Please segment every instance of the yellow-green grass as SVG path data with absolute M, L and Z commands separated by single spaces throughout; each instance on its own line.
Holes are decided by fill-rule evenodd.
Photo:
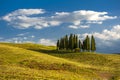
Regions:
M 49 54 L 50 55 L 51 55 L 63 58 L 77 62 L 79 62 L 85 64 L 99 66 L 109 67 L 113 68 L 120 69 L 119 67 L 120 65 L 120 55 L 116 54 L 100 54 L 92 52 L 88 52 L 74 53 L 64 53 L 64 54 L 60 52 L 58 53 L 57 53 L 54 51 L 52 51 L 56 49 L 55 48 L 54 46 L 47 46 L 35 44 L 30 43 L 20 44 L 6 43 L 1 43 L 4 44 L 8 45 L 22 48 L 35 51 L 40 52 L 45 52 Z
M 20 67 L 18 66 L 13 66 L 3 65 L 1 66 L 0 64 L 0 80 L 91 80 L 92 78 L 92 77 L 88 77 L 86 76 L 85 78 L 84 74 L 82 77 L 82 74 L 80 75 L 76 73 L 66 71 L 60 70 L 59 71 L 55 70 L 39 70 L 27 68 Z M 97 79 L 95 78 L 93 76 L 93 79 Z
M 113 76 L 114 76 L 120 79 L 120 55 L 116 54 L 105 54 L 95 53 L 87 52 L 84 52 L 80 53 L 70 53 L 64 54 L 60 53 L 62 54 L 58 53 L 60 54 L 54 54 L 56 53 L 52 54 L 51 55 L 62 58 L 76 62 L 88 65 L 92 67 L 91 69 L 95 70 L 97 72 L 95 73 L 102 74 L 106 74 L 110 76 L 110 75 Z
M 96 53 L 86 52 L 82 52 L 80 53 L 71 53 L 63 54 L 62 53 L 60 54 L 61 53 L 57 54 L 54 53 L 50 55 L 52 55 L 63 58 L 77 62 L 79 62 L 85 64 L 93 65 L 100 66 L 115 68 L 119 70 L 120 70 L 119 65 L 120 67 L 120 55 L 116 54 L 104 54 Z
M 25 49 L 37 51 L 44 50 L 55 50 L 57 48 L 54 46 L 46 46 L 38 44 L 28 43 L 21 43 L 23 44 L 19 43 L 17 44 L 15 43 L 0 43 L 1 44 L 7 45 L 15 47 L 24 48 Z
M 45 80 L 43 79 L 50 80 L 50 79 L 57 80 L 87 80 L 96 79 L 100 79 L 100 77 L 95 73 L 91 70 L 90 71 L 89 66 L 80 64 L 76 62 L 74 62 L 64 59 L 52 56 L 42 53 L 28 50 L 16 47 L 6 45 L 2 44 L 0 44 L 0 79 L 4 80 L 9 79 L 7 80 L 14 79 L 33 79 L 38 79 Z
M 50 73 L 53 77 L 47 78 L 48 80 L 53 78 L 53 79 L 57 78 L 55 79 L 76 80 L 87 80 L 98 79 L 99 77 L 103 79 L 109 79 L 120 78 L 120 67 L 119 69 L 120 63 L 120 55 L 114 54 L 99 54 L 87 52 L 79 53 L 64 53 L 64 54 L 60 52 L 58 54 L 55 50 L 55 47 L 51 46 L 46 46 L 29 43 L 22 44 L 4 43 L 0 43 L 0 46 L 5 46 L 3 50 L 3 47 L 0 47 L 0 50 L 2 50 L 2 52 L 0 52 L 0 56 L 1 56 L 1 53 L 6 53 L 8 54 L 3 54 L 2 57 L 0 57 L 0 63 L 3 66 L 9 65 L 10 66 L 14 66 L 13 70 L 16 66 L 16 72 L 18 67 L 27 71 L 27 69 L 31 70 L 31 74 L 33 70 L 38 71 L 35 73 L 38 73 L 42 75 L 45 79 Z M 41 74 L 45 72 L 46 74 L 47 76 L 43 75 Z M 19 74 L 23 74 L 21 70 Z M 29 72 L 25 72 L 29 75 L 30 75 Z M 40 80 L 40 76 L 37 75 L 37 76 Z M 34 78 L 34 76 L 30 77 L 33 78 Z M 5 56 L 8 55 L 9 57 Z M 36 77 L 36 74 L 32 74 L 35 75 Z M 50 55 L 47 55 L 48 53 Z M 3 71 L 5 71 L 4 68 Z M 22 76 L 26 77 L 23 75 L 22 75 Z M 51 55 L 53 56 L 48 56 Z M 11 72 L 13 71 L 8 71 Z M 40 72 L 43 71 L 42 73 Z M 65 75 L 66 77 L 63 76 Z M 17 55 L 16 53 L 17 51 Z M 47 54 L 45 54 L 46 52 Z M 29 79 L 28 77 L 27 79 Z M 56 57 L 53 57 L 54 56 Z M 47 74 L 48 72 L 48 75 Z M 74 76 L 71 76 L 72 75 Z

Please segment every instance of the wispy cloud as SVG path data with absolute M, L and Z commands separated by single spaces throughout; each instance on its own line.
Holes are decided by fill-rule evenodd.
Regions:
M 17 10 L 12 12 L 3 17 L 3 19 L 7 21 L 11 21 L 16 20 L 16 18 L 20 19 L 18 18 L 22 19 L 26 17 L 24 16 L 28 16 L 38 14 L 42 14 L 46 12 L 42 9 L 19 9 Z
M 83 28 L 89 28 L 91 26 L 87 25 L 71 25 L 67 27 L 74 29 Z
M 3 39 L 1 39 L 5 42 L 20 43 L 29 42 L 31 42 L 35 43 L 34 39 L 36 37 L 33 35 L 29 35 L 27 31 L 26 33 L 22 33 L 15 36 L 11 38 Z
M 116 16 L 109 16 L 107 12 L 100 12 L 88 10 L 81 10 L 69 12 L 56 12 L 52 14 L 48 14 L 48 16 L 44 16 L 44 14 L 47 12 L 43 9 L 19 9 L 17 10 L 12 12 L 4 16 L 3 17 L 2 19 L 6 21 L 11 25 L 17 28 L 22 29 L 26 29 L 32 27 L 36 29 L 40 29 L 53 26 L 59 26 L 63 24 L 68 24 L 68 27 L 71 28 L 75 29 L 82 28 L 89 28 L 91 24 L 102 24 L 103 22 L 103 21 L 111 19 L 115 19 L 118 17 Z
M 4 39 L 2 38 L 4 37 L 0 37 L 0 40 Z
M 15 35 L 18 36 L 24 36 L 29 34 L 29 32 L 24 32 L 26 33 L 22 33 Z

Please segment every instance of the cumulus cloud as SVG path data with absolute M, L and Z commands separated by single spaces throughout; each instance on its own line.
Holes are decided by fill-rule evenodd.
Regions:
M 110 19 L 115 19 L 118 17 L 116 16 L 108 16 L 108 13 L 106 12 L 99 12 L 88 10 L 78 10 L 80 11 L 66 12 L 56 12 L 55 16 L 52 16 L 52 19 L 59 21 L 62 23 L 69 23 L 73 25 L 70 25 L 67 27 L 75 29 L 82 28 L 89 28 L 90 26 L 88 25 L 93 24 L 102 24 L 103 22 L 104 21 Z
M 101 32 L 95 32 L 91 34 L 92 33 L 85 33 L 81 35 L 78 36 L 85 37 L 86 35 L 90 35 L 88 36 L 94 35 L 96 38 L 107 41 L 110 40 L 119 40 L 120 38 L 120 25 L 117 25 L 113 26 L 113 28 L 111 30 L 105 29 Z
M 119 40 L 120 38 L 120 25 L 115 25 L 117 26 L 112 26 L 114 27 L 110 30 L 106 29 L 101 32 L 102 33 L 95 32 L 94 35 L 95 36 L 100 39 L 107 40 Z
M 52 40 L 48 39 L 46 39 L 42 38 L 44 39 L 40 39 L 39 43 L 44 45 L 51 46 L 51 45 L 54 46 L 56 45 L 56 42 Z
M 99 50 L 105 50 L 105 49 L 109 50 L 105 52 L 111 52 L 109 51 L 115 52 L 116 51 L 120 51 L 119 47 L 120 43 L 120 25 L 115 25 L 115 27 L 114 25 L 112 29 L 109 29 L 111 30 L 106 29 L 101 32 L 87 33 L 82 34 L 78 34 L 78 36 L 82 39 L 83 39 L 87 36 L 86 35 L 92 36 L 90 35 L 94 35 L 95 38 L 97 43 L 97 46 Z
M 111 19 L 115 19 L 118 17 L 116 16 L 109 16 L 107 12 L 100 12 L 88 10 L 81 10 L 69 12 L 55 12 L 55 13 L 50 15 L 49 13 L 48 16 L 44 16 L 44 14 L 47 12 L 43 9 L 19 9 L 17 10 L 12 12 L 4 16 L 3 17 L 2 19 L 6 21 L 11 25 L 15 27 L 20 29 L 24 29 L 32 27 L 36 29 L 41 29 L 47 27 L 55 26 L 59 26 L 63 24 L 67 24 L 69 28 L 77 29 L 80 28 L 87 28 L 91 27 L 87 25 L 94 24 L 102 24 L 103 22 L 103 21 Z

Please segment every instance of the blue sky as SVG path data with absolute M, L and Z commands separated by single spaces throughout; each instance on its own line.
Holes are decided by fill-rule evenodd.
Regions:
M 120 44 L 120 7 L 119 5 L 120 1 L 118 0 L 99 0 L 101 1 L 95 0 L 46 0 L 0 0 L 0 41 L 3 42 L 13 42 L 17 43 L 28 42 L 33 42 L 41 44 L 50 45 L 55 45 L 57 39 L 58 39 L 66 34 L 75 33 L 73 34 L 78 34 L 78 35 L 81 40 L 87 35 L 94 35 L 97 43 L 97 52 L 110 53 L 116 53 L 120 52 L 119 46 Z

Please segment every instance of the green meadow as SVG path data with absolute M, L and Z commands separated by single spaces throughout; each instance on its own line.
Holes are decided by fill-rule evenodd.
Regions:
M 0 43 L 0 80 L 120 80 L 120 55 L 118 54 L 104 54 L 92 52 L 82 52 L 76 53 L 64 51 L 55 51 L 56 47 L 52 46 L 47 46 L 29 43 L 20 44 L 8 43 Z

